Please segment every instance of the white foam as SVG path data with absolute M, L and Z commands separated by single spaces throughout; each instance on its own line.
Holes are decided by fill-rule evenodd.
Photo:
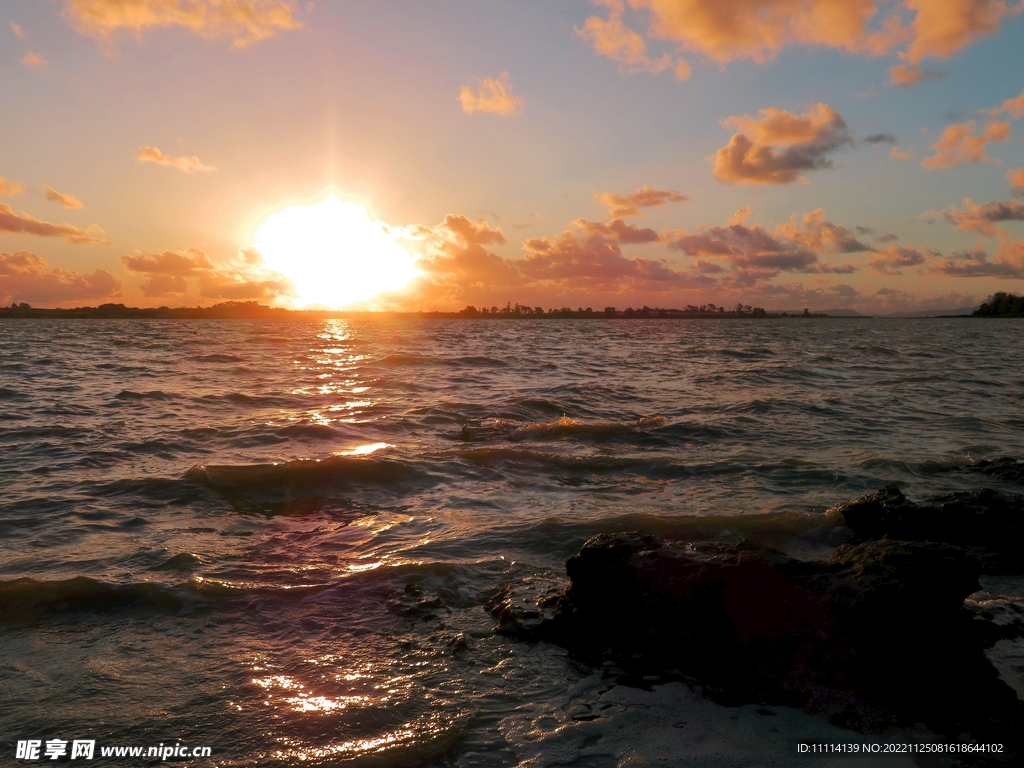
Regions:
M 681 682 L 656 685 L 649 691 L 615 684 L 597 672 L 571 687 L 564 705 L 544 712 L 538 706 L 503 720 L 501 726 L 506 738 L 521 753 L 518 768 L 545 768 L 556 766 L 575 766 L 579 768 L 622 768 L 645 766 L 738 766 L 797 765 L 812 768 L 835 765 L 847 768 L 877 764 L 878 758 L 799 757 L 796 752 L 797 740 L 860 744 L 879 740 L 874 737 L 832 726 L 826 719 L 786 707 L 749 705 L 732 708 L 718 706 Z M 886 767 L 914 766 L 912 759 L 886 759 Z M 891 736 L 892 741 L 905 741 L 906 736 Z

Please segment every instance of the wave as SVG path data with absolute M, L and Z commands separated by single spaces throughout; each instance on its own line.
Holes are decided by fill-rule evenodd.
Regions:
M 0 621 L 12 624 L 31 623 L 49 614 L 114 611 L 127 608 L 145 608 L 162 612 L 180 612 L 185 602 L 165 587 L 150 583 L 115 585 L 80 576 L 75 578 L 55 581 L 39 581 L 28 578 L 0 582 Z
M 229 354 L 211 354 L 207 355 L 201 356 L 194 358 L 197 362 L 212 363 L 239 363 L 246 362 L 246 359 L 244 358 Z
M 0 387 L 0 400 L 9 399 L 16 399 L 25 398 L 24 394 L 15 390 L 4 387 Z
M 162 401 L 176 399 L 176 395 L 159 390 L 153 390 L 145 392 L 138 392 L 130 390 L 121 390 L 115 397 L 120 400 L 137 401 L 153 400 Z
M 19 626 L 31 625 L 46 618 L 67 617 L 80 617 L 84 614 L 123 612 L 138 612 L 183 615 L 195 609 L 239 599 L 247 601 L 256 598 L 291 602 L 338 586 L 334 584 L 300 584 L 294 585 L 236 582 L 193 576 L 186 582 L 173 585 L 144 582 L 112 584 L 89 577 L 79 576 L 61 580 L 40 580 L 25 578 L 0 582 L 0 623 Z M 193 567 L 176 555 L 156 570 L 180 570 Z
M 344 493 L 367 490 L 392 497 L 424 489 L 435 483 L 428 474 L 406 462 L 388 459 L 336 456 L 322 460 L 304 459 L 278 464 L 232 465 L 196 465 L 184 474 L 188 483 L 212 490 L 236 506 L 277 514 L 292 512 L 300 513 L 331 507 L 328 501 Z M 366 514 L 348 503 L 342 511 L 351 514 Z
M 430 365 L 439 362 L 437 358 L 431 356 L 394 354 L 386 356 L 380 360 L 378 364 L 389 367 L 410 366 Z
M 553 422 L 525 423 L 516 420 L 503 418 L 471 420 L 466 422 L 460 433 L 460 439 L 469 442 L 482 441 L 503 437 L 511 441 L 558 439 L 572 438 L 585 440 L 602 441 L 649 428 L 663 426 L 667 422 L 663 416 L 645 417 L 633 421 L 613 422 L 584 422 L 567 416 L 563 416 Z

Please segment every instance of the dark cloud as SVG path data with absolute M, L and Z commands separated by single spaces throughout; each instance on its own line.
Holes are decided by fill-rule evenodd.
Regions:
M 958 209 L 955 205 L 943 212 L 943 216 L 946 221 L 957 226 L 959 230 L 977 232 L 988 237 L 1005 236 L 1006 232 L 1002 228 L 995 226 L 995 222 L 1016 221 L 1024 221 L 1024 202 L 1013 200 L 1003 202 L 991 201 L 980 205 L 976 204 L 969 198 L 964 198 L 962 209 Z
M 987 253 L 982 248 L 976 248 L 969 251 L 955 253 L 949 256 L 935 259 L 927 266 L 926 273 L 955 277 L 986 277 L 1024 279 L 1024 241 L 1008 241 L 1001 242 L 995 258 L 990 260 Z
M 869 262 L 869 266 L 872 272 L 889 275 L 901 275 L 904 268 L 925 264 L 927 257 L 932 255 L 930 251 L 900 246 L 889 246 L 872 257 Z

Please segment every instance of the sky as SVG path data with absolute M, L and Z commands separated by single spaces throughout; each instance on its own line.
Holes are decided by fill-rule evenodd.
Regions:
M 754 305 L 772 310 L 848 308 L 873 313 L 973 306 L 996 291 L 1024 292 L 1024 0 L 559 0 L 373 0 L 1 0 L 0 22 L 0 304 L 25 301 L 33 306 L 203 306 L 231 300 L 280 305 L 429 311 L 519 304 L 547 307 Z

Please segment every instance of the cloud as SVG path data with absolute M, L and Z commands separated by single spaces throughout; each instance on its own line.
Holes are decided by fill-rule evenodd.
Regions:
M 905 161 L 913 159 L 915 155 L 914 150 L 904 151 L 899 150 L 898 146 L 893 145 L 890 149 L 889 156 L 892 159 L 900 161 Z
M 857 240 L 851 231 L 845 227 L 826 221 L 823 208 L 803 215 L 802 220 L 804 225 L 802 229 L 797 225 L 795 214 L 791 216 L 788 222 L 777 227 L 776 233 L 790 241 L 801 245 L 816 253 L 853 253 L 871 250 L 868 246 Z
M 212 276 L 215 268 L 204 252 L 191 248 L 182 253 L 167 251 L 157 254 L 144 254 L 138 252 L 121 257 L 120 262 L 130 272 L 147 275 L 147 279 L 141 285 L 143 295 L 150 298 L 161 297 L 184 296 L 187 292 L 187 277 Z
M 904 8 L 915 13 L 911 27 L 913 36 L 906 50 L 900 53 L 900 57 L 916 66 L 928 57 L 945 59 L 966 47 L 979 38 L 996 32 L 1004 18 L 1021 11 L 1021 5 L 1010 6 L 1003 0 L 903 0 Z
M 163 154 L 160 149 L 150 146 L 142 146 L 137 150 L 136 160 L 140 162 L 150 162 L 171 167 L 188 174 L 196 172 L 210 172 L 215 171 L 217 167 L 204 165 L 196 156 L 184 157 L 173 157 Z
M 586 232 L 583 237 L 570 229 L 553 239 L 535 238 L 524 241 L 525 257 L 519 267 L 520 271 L 531 280 L 565 283 L 580 291 L 612 290 L 616 291 L 631 290 L 661 291 L 694 285 L 697 281 L 693 276 L 671 268 L 662 261 L 627 257 L 623 255 L 616 240 L 600 230 Z
M 644 71 L 646 61 L 661 62 L 647 53 L 647 41 L 658 39 L 722 65 L 735 60 L 770 61 L 787 46 L 824 47 L 858 55 L 877 56 L 896 53 L 905 63 L 892 69 L 893 82 L 908 85 L 934 75 L 918 66 L 927 58 L 946 59 L 982 37 L 996 32 L 1005 18 L 1022 10 L 1020 2 L 1011 6 L 1004 0 L 899 0 L 888 5 L 871 0 L 799 0 L 593 0 L 609 8 L 607 20 L 596 16 L 589 18 L 579 33 L 600 54 L 625 62 L 627 71 Z M 624 26 L 622 21 L 627 5 L 646 18 L 646 38 Z M 637 59 L 631 68 L 628 64 L 630 57 Z
M 199 276 L 213 271 L 214 267 L 204 252 L 193 248 L 189 248 L 183 253 L 171 251 L 148 255 L 138 252 L 121 257 L 120 261 L 127 270 L 138 273 L 183 277 Z
M 48 186 L 43 186 L 46 200 L 56 202 L 64 209 L 80 209 L 84 208 L 83 203 L 73 196 L 61 193 Z
M 663 208 L 666 204 L 687 201 L 688 197 L 672 190 L 663 190 L 650 187 L 645 185 L 633 192 L 626 194 L 604 193 L 592 193 L 597 201 L 609 209 L 608 216 L 615 218 L 635 217 L 644 215 L 640 209 L 646 207 Z
M 965 198 L 963 202 L 964 208 L 959 210 L 954 204 L 942 214 L 946 221 L 957 226 L 962 231 L 976 232 L 988 237 L 1007 236 L 1006 231 L 999 227 L 995 226 L 995 222 L 1014 221 L 1024 221 L 1024 203 L 1013 200 L 1003 202 L 991 201 L 981 205 L 974 204 L 971 198 Z
M 43 66 L 47 63 L 45 59 L 42 55 L 33 52 L 29 52 L 21 59 L 21 63 L 30 67 L 38 67 Z
M 512 94 L 509 74 L 506 70 L 496 79 L 492 78 L 478 79 L 478 90 L 474 91 L 471 86 L 462 85 L 458 98 L 465 113 L 470 114 L 477 112 L 483 112 L 503 116 L 509 116 L 521 114 L 523 110 L 523 99 Z
M 643 37 L 623 24 L 622 19 L 624 5 L 621 1 L 604 3 L 610 6 L 609 18 L 606 20 L 596 16 L 588 17 L 582 29 L 574 28 L 576 35 L 586 40 L 597 54 L 621 63 L 621 71 L 630 72 L 646 72 L 657 74 L 667 70 L 672 72 L 678 80 L 687 80 L 691 74 L 691 69 L 688 63 L 680 58 L 674 58 L 667 53 L 657 59 L 653 59 L 647 55 L 647 47 Z
M 990 260 L 987 253 L 981 248 L 976 248 L 969 251 L 956 253 L 946 257 L 938 258 L 931 262 L 925 271 L 930 274 L 938 274 L 953 277 L 991 277 L 1009 279 L 1024 279 L 1024 241 L 1003 240 L 1000 245 L 995 258 Z
M 0 196 L 8 197 L 12 197 L 22 193 L 25 189 L 21 185 L 15 182 L 7 181 L 4 177 L 0 176 Z
M 999 107 L 989 110 L 983 110 L 983 112 L 994 118 L 1006 113 L 1010 114 L 1015 119 L 1020 119 L 1024 118 L 1024 89 L 1021 94 L 1016 97 L 1007 100 Z
M 1010 184 L 1014 195 L 1019 196 L 1024 196 L 1024 168 L 1019 168 L 1017 169 L 1011 169 L 1007 172 L 1006 177 Z
M 418 260 L 416 266 L 427 275 L 442 282 L 450 288 L 491 285 L 506 283 L 513 285 L 522 282 L 518 272 L 504 259 L 489 251 L 484 246 L 492 244 L 504 244 L 506 240 L 501 228 L 493 228 L 484 220 L 473 222 L 465 216 L 448 214 L 440 226 L 418 228 L 420 239 L 430 240 L 432 251 Z
M 897 65 L 889 68 L 890 82 L 895 85 L 903 87 L 909 87 L 924 81 L 941 79 L 945 73 L 913 66 L 905 65 Z
M 868 28 L 877 11 L 872 0 L 834 0 L 827 4 L 800 0 L 628 0 L 630 7 L 647 12 L 649 36 L 674 42 L 679 48 L 697 53 L 712 61 L 723 63 L 738 59 L 747 59 L 762 63 L 771 59 L 787 45 L 824 46 L 856 53 L 882 53 L 907 37 L 907 32 L 900 28 L 898 18 L 892 17 L 878 29 Z M 619 3 L 611 3 L 613 16 Z
M 81 274 L 58 267 L 50 268 L 46 260 L 32 252 L 23 251 L 12 254 L 0 252 L 0 303 L 5 305 L 13 301 L 41 304 L 57 304 L 72 300 L 109 298 L 122 295 L 123 282 L 107 271 L 99 269 L 87 274 Z
M 581 218 L 573 221 L 573 225 L 577 227 L 588 235 L 597 236 L 605 240 L 614 241 L 625 244 L 639 244 L 660 242 L 662 236 L 650 228 L 643 228 L 633 225 L 626 224 L 622 219 L 615 219 L 607 223 L 593 222 Z
M 81 35 L 94 38 L 109 46 L 119 34 L 130 34 L 141 40 L 143 32 L 153 28 L 179 27 L 206 39 L 229 37 L 234 48 L 244 48 L 256 42 L 275 36 L 278 32 L 298 29 L 303 25 L 296 17 L 296 4 L 288 0 L 66 0 L 63 16 Z
M 23 233 L 46 237 L 62 237 L 70 242 L 79 244 L 98 243 L 108 243 L 101 238 L 105 233 L 97 226 L 93 225 L 83 230 L 72 225 L 66 224 L 59 225 L 36 219 L 25 212 L 15 213 L 11 206 L 6 204 L 0 204 L 0 232 Z
M 200 296 L 207 298 L 215 298 L 233 300 L 269 300 L 282 296 L 295 296 L 295 288 L 287 278 L 260 280 L 248 280 L 240 279 L 236 276 L 216 275 L 206 276 L 199 280 Z
M 15 36 L 20 39 L 25 39 L 26 36 L 22 29 L 19 25 L 12 21 L 10 21 L 9 24 L 10 28 Z
M 872 272 L 888 275 L 901 275 L 903 268 L 922 265 L 929 257 L 935 255 L 926 249 L 922 251 L 914 248 L 892 245 L 880 251 L 869 260 L 869 267 Z
M 760 119 L 747 115 L 730 117 L 720 122 L 723 126 L 735 128 L 737 132 L 725 147 L 719 149 L 713 157 L 715 178 L 728 183 L 773 184 L 787 184 L 801 180 L 801 172 L 833 167 L 828 155 L 854 142 L 841 115 L 826 104 L 820 103 L 810 106 L 804 115 L 795 115 L 787 111 L 774 108 L 760 110 Z
M 896 136 L 890 133 L 878 133 L 867 136 L 863 139 L 863 142 L 877 146 L 881 144 L 897 144 L 897 140 Z
M 198 278 L 199 295 L 203 297 L 239 300 L 246 299 L 271 299 L 281 296 L 295 296 L 294 287 L 285 276 L 261 268 L 263 257 L 253 248 L 244 249 L 231 262 L 214 264 L 202 250 L 189 248 L 182 252 L 170 251 L 155 254 L 133 253 L 121 257 L 120 261 L 127 271 L 148 277 L 141 286 L 144 295 L 151 298 L 160 297 L 184 296 L 188 289 L 188 278 Z
M 742 221 L 735 215 L 727 227 L 703 225 L 694 232 L 676 231 L 665 236 L 669 248 L 693 256 L 722 260 L 731 264 L 734 273 L 729 277 L 735 285 L 748 285 L 767 280 L 783 272 L 830 273 L 847 273 L 859 270 L 856 264 L 833 265 L 818 258 L 821 253 L 851 253 L 870 250 L 846 228 L 827 221 L 823 210 L 819 209 L 802 217 L 803 227 L 799 226 L 795 215 L 771 232 L 759 224 L 748 226 L 743 222 L 750 213 L 744 209 Z
M 990 159 L 985 151 L 985 146 L 990 143 L 1007 141 L 1012 133 L 1010 123 L 997 121 L 989 122 L 981 133 L 974 133 L 976 126 L 975 120 L 966 122 L 947 126 L 938 140 L 932 146 L 935 154 L 922 160 L 920 165 L 928 169 L 949 168 L 965 163 L 988 162 Z

